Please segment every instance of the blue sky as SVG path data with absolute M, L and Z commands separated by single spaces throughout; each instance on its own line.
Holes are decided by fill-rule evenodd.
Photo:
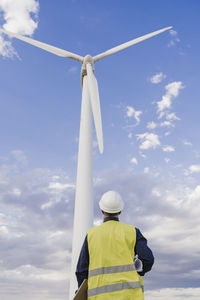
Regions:
M 200 170 L 199 105 L 199 62 L 200 4 L 196 1 L 91 1 L 74 0 L 70 1 L 0 0 L 0 25 L 10 31 L 31 36 L 36 39 L 81 55 L 95 55 L 137 37 L 168 26 L 173 26 L 173 30 L 161 34 L 96 63 L 95 70 L 100 92 L 105 152 L 99 155 L 94 131 L 94 183 L 95 223 L 99 222 L 101 216 L 98 210 L 98 202 L 101 194 L 109 189 L 118 189 L 126 203 L 125 210 L 121 217 L 122 221 L 138 226 L 147 238 L 157 260 L 152 271 L 144 277 L 146 299 L 177 299 L 198 299 L 200 294 L 199 282 L 200 276 L 199 256 Z M 82 66 L 75 61 L 58 57 L 20 41 L 1 35 L 0 40 L 0 172 L 0 277 L 0 295 L 4 300 L 25 299 L 31 293 L 30 300 L 52 299 L 56 300 L 67 299 L 69 282 L 74 199 L 81 99 L 80 71 Z

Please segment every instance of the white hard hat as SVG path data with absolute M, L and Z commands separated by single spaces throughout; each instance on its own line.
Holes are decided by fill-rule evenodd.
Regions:
M 115 191 L 109 191 L 105 193 L 104 193 L 99 202 L 100 209 L 105 212 L 110 213 L 118 213 L 123 210 L 124 205 L 123 201 L 121 198 L 120 194 Z

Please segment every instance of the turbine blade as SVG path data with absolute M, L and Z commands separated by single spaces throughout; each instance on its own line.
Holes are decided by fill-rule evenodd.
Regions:
M 47 44 L 42 42 L 40 42 L 31 38 L 26 37 L 21 35 L 10 32 L 3 29 L 0 29 L 0 32 L 2 32 L 12 37 L 14 37 L 18 39 L 33 45 L 37 47 L 52 53 L 56 55 L 73 59 L 78 61 L 83 62 L 83 57 L 67 51 L 53 46 Z
M 172 25 L 171 27 L 167 27 L 148 34 L 142 36 L 127 42 L 115 47 L 104 52 L 100 54 L 93 57 L 94 61 L 95 62 L 107 57 L 108 56 L 118 52 L 126 48 L 143 41 L 154 36 L 159 34 L 163 32 L 172 28 Z
M 87 64 L 86 67 L 87 69 L 88 87 L 90 98 L 91 104 L 94 120 L 97 138 L 99 149 L 100 153 L 103 153 L 103 140 L 102 123 L 101 116 L 100 103 L 98 87 L 97 81 L 95 77 L 93 71 L 92 66 L 91 64 Z

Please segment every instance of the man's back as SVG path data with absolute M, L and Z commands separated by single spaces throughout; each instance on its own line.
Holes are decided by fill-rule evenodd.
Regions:
M 90 250 L 89 252 L 90 254 L 90 264 L 89 268 L 92 269 L 94 264 L 97 268 L 98 264 L 100 267 L 103 263 L 106 266 L 114 265 L 118 265 L 119 260 L 122 264 L 127 262 L 127 259 L 130 263 L 134 263 L 134 250 L 136 239 L 136 234 L 134 226 L 124 224 L 118 221 L 111 220 L 103 223 L 99 226 L 89 229 L 88 234 L 88 246 Z M 95 252 L 95 257 L 91 256 Z
M 142 279 L 135 270 L 134 259 L 135 254 L 134 251 L 136 240 L 136 231 L 134 226 L 124 224 L 118 221 L 110 220 L 97 227 L 89 229 L 88 234 L 89 266 L 88 285 L 88 297 L 92 299 L 113 299 L 115 296 L 118 299 L 130 299 L 134 297 L 139 300 L 143 298 L 143 290 Z

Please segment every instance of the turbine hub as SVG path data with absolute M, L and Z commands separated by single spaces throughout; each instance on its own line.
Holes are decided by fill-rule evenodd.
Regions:
M 86 55 L 84 58 L 82 65 L 81 74 L 81 86 L 83 86 L 83 78 L 86 74 L 87 76 L 87 71 L 86 66 L 87 64 L 91 64 L 92 65 L 93 73 L 94 71 L 94 61 L 92 56 L 90 55 Z
M 94 64 L 94 61 L 92 56 L 91 55 L 87 55 L 84 57 L 83 64 L 85 63 L 85 64 L 89 63 Z

